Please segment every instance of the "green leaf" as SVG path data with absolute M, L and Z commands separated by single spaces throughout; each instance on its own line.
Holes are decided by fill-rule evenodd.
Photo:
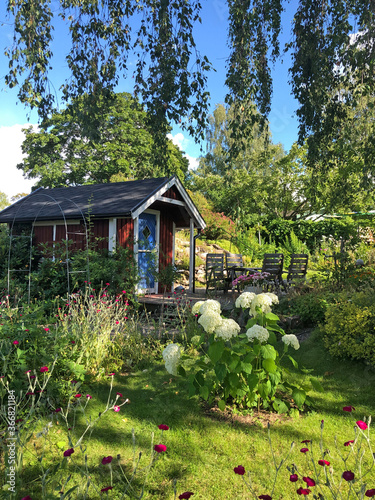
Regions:
M 64 441 L 60 441 L 56 443 L 59 449 L 65 449 L 66 445 L 66 442 Z
M 260 395 L 263 399 L 267 399 L 269 395 L 271 392 L 271 384 L 269 380 L 268 380 L 264 383 L 259 384 L 258 389 L 258 391 Z
M 218 406 L 221 411 L 224 411 L 226 406 L 226 404 L 224 400 L 220 400 L 218 403 Z
M 242 361 L 240 364 L 241 369 L 243 373 L 250 374 L 252 372 L 252 368 L 253 368 L 251 363 L 247 363 Z
M 208 387 L 204 385 L 200 389 L 200 393 L 201 397 L 205 400 L 207 400 L 209 396 L 209 391 Z
M 184 368 L 180 365 L 179 365 L 177 369 L 178 374 L 182 376 L 182 377 L 186 377 L 186 372 Z
M 265 314 L 265 319 L 268 321 L 279 321 L 279 317 L 273 313 L 271 312 Z
M 316 379 L 311 377 L 310 380 L 311 384 L 313 387 L 315 391 L 322 393 L 324 392 L 324 389 L 320 382 Z
M 224 342 L 222 341 L 216 341 L 211 344 L 208 349 L 208 354 L 210 358 L 214 364 L 218 362 L 220 359 L 224 351 L 225 347 Z
M 227 369 L 225 365 L 226 364 L 218 363 L 220 364 L 216 364 L 214 368 L 215 373 L 219 381 L 222 382 L 224 379 L 227 373 Z
M 238 388 L 240 383 L 238 376 L 236 373 L 229 373 L 228 379 L 231 387 L 236 388 Z
M 273 359 L 267 358 L 262 361 L 262 365 L 266 372 L 271 373 L 275 373 L 278 369 Z
M 299 408 L 302 408 L 306 398 L 306 394 L 305 391 L 302 390 L 297 388 L 294 388 L 292 393 L 292 397 Z
M 289 412 L 289 408 L 285 402 L 279 399 L 275 399 L 272 405 L 275 411 L 280 414 L 285 413 Z
M 275 349 L 272 345 L 267 344 L 261 346 L 261 353 L 262 357 L 266 359 L 270 359 L 275 360 L 277 355 L 277 353 Z
M 290 359 L 290 360 L 295 368 L 298 368 L 298 364 L 296 360 L 289 355 L 286 356 Z
M 247 383 L 250 390 L 250 391 L 254 391 L 257 387 L 259 382 L 259 378 L 258 375 L 254 374 L 250 374 L 247 378 Z

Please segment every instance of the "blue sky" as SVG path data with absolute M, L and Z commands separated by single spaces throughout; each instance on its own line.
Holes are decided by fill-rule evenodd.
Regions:
M 20 192 L 29 192 L 34 181 L 28 181 L 24 180 L 20 171 L 16 169 L 16 164 L 20 162 L 22 157 L 20 147 L 23 137 L 21 127 L 28 123 L 28 110 L 21 104 L 17 102 L 17 90 L 5 88 L 4 77 L 8 66 L 8 62 L 4 55 L 0 55 L 0 146 L 2 153 L 2 161 L 0 165 L 2 176 L 0 191 L 4 192 L 10 197 Z M 226 91 L 225 84 L 226 60 L 229 55 L 229 49 L 226 42 L 227 36 L 227 9 L 225 0 L 202 1 L 202 25 L 196 26 L 194 34 L 197 45 L 201 53 L 206 55 L 217 70 L 208 77 L 208 89 L 211 95 L 211 109 L 213 110 L 216 104 L 224 102 Z M 291 89 L 288 83 L 288 69 L 290 61 L 287 57 L 283 63 L 278 63 L 273 70 L 274 88 L 271 112 L 269 117 L 273 141 L 282 143 L 285 149 L 289 150 L 293 142 L 297 140 L 298 124 L 294 115 L 297 105 L 291 94 Z M 65 54 L 62 31 L 57 30 L 53 50 L 56 57 L 56 62 L 51 77 L 53 85 L 58 89 L 66 73 L 66 68 L 63 58 Z M 195 144 L 193 140 L 187 133 L 176 126 L 172 132 L 175 141 L 185 152 L 191 162 L 192 166 L 196 165 L 197 159 L 200 155 L 200 144 Z M 3 2 L 0 2 L 0 46 L 2 50 L 11 43 L 12 33 L 12 28 L 6 21 Z M 281 36 L 282 45 L 291 38 L 291 22 L 296 5 L 295 0 L 291 0 L 283 17 L 283 32 Z M 131 91 L 131 78 L 122 83 L 118 91 Z M 35 111 L 29 115 L 29 124 L 37 124 L 37 117 Z

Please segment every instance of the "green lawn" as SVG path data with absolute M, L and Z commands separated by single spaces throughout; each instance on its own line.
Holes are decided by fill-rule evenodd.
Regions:
M 96 487 L 90 486 L 87 499 L 103 498 L 100 489 L 111 484 L 109 466 L 100 464 L 103 457 L 113 456 L 113 490 L 108 492 L 108 498 L 121 499 L 121 489 L 117 480 L 117 454 L 124 469 L 130 472 L 133 462 L 132 428 L 136 436 L 135 455 L 142 451 L 141 468 L 148 464 L 151 451 L 151 434 L 155 433 L 154 444 L 162 443 L 167 446 L 167 451 L 158 455 L 149 475 L 143 498 L 174 499 L 173 485 L 176 480 L 177 497 L 184 491 L 194 492 L 193 500 L 203 499 L 244 500 L 253 498 L 243 481 L 246 476 L 235 475 L 233 468 L 242 464 L 251 475 L 256 495 L 271 494 L 273 479 L 272 457 L 268 440 L 267 419 L 257 414 L 240 417 L 207 411 L 197 398 L 189 399 L 184 388 L 159 365 L 145 371 L 115 375 L 113 393 L 119 392 L 131 401 L 117 413 L 113 411 L 106 413 L 95 428 L 90 439 L 85 440 L 87 463 L 85 473 Z M 322 348 L 317 332 L 303 343 L 294 356 L 300 364 L 312 370 L 325 389 L 324 393 L 312 393 L 317 404 L 313 410 L 295 419 L 284 417 L 273 418 L 270 432 L 276 461 L 285 456 L 292 442 L 296 443 L 289 459 L 280 471 L 273 497 L 279 499 L 299 498 L 295 491 L 306 483 L 290 483 L 286 465 L 297 464 L 302 476 L 313 476 L 314 472 L 307 455 L 300 452 L 300 447 L 307 446 L 314 452 L 316 460 L 322 458 L 319 447 L 321 421 L 324 420 L 324 450 L 331 450 L 328 456 L 339 482 L 342 471 L 355 468 L 352 462 L 342 465 L 335 444 L 336 437 L 340 453 L 345 457 L 350 449 L 342 444 L 354 437 L 354 421 L 375 414 L 374 386 L 375 382 L 375 371 L 362 364 L 334 359 Z M 40 485 L 34 481 L 41 463 L 45 468 L 53 461 L 62 457 L 62 452 L 70 447 L 60 421 L 50 431 L 43 460 L 39 463 L 33 454 L 26 452 L 24 458 L 24 473 L 22 477 L 22 487 L 17 499 L 29 494 L 33 500 L 42 498 Z M 108 396 L 109 382 L 105 381 L 88 383 L 79 392 L 92 394 L 88 407 L 88 415 L 94 418 L 105 408 Z M 72 475 L 69 485 L 75 482 L 83 484 L 74 464 L 84 464 L 84 453 L 76 448 L 61 476 Z M 28 444 L 29 451 L 42 453 L 43 437 L 35 438 Z M 84 427 L 82 417 L 72 431 L 74 436 L 79 437 Z M 375 470 L 367 476 L 367 488 L 375 488 Z M 170 428 L 160 440 L 159 424 L 167 424 Z M 140 471 L 135 482 L 140 492 L 144 472 Z M 355 406 L 355 413 L 342 412 L 342 407 L 349 405 Z M 82 498 L 83 486 L 71 498 Z M 300 443 L 305 439 L 313 440 L 308 446 Z M 344 483 L 343 490 L 348 491 L 349 485 Z M 291 377 L 299 376 L 291 370 Z M 57 494 L 46 498 L 60 498 Z M 54 444 L 60 441 L 60 449 Z

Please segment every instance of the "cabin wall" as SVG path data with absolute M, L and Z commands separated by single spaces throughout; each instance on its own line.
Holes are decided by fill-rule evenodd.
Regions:
M 133 250 L 134 244 L 134 223 L 133 219 L 129 218 L 117 218 L 117 242 L 119 246 Z
M 159 270 L 161 270 L 167 266 L 172 265 L 173 261 L 173 220 L 167 210 L 162 210 L 160 214 L 160 235 L 159 258 Z M 163 292 L 161 284 L 159 285 L 159 293 Z M 166 291 L 171 291 L 171 287 L 167 287 Z

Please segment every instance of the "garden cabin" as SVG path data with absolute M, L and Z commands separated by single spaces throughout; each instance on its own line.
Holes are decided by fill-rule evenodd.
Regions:
M 149 265 L 151 252 L 156 256 L 154 260 L 159 269 L 174 264 L 175 242 L 175 232 L 180 229 L 190 230 L 190 268 L 189 289 L 193 289 L 194 252 L 195 246 L 194 232 L 205 228 L 205 222 L 178 178 L 175 176 L 122 182 L 48 189 L 40 188 L 0 212 L 0 223 L 7 223 L 11 234 L 19 225 L 31 227 L 34 246 L 43 243 L 51 245 L 64 240 L 72 240 L 74 248 L 85 249 L 87 245 L 87 228 L 90 221 L 90 234 L 99 239 L 99 248 L 107 248 L 111 253 L 117 245 L 133 249 L 141 279 L 138 290 L 144 290 L 148 293 L 159 293 L 158 284 L 151 275 Z

